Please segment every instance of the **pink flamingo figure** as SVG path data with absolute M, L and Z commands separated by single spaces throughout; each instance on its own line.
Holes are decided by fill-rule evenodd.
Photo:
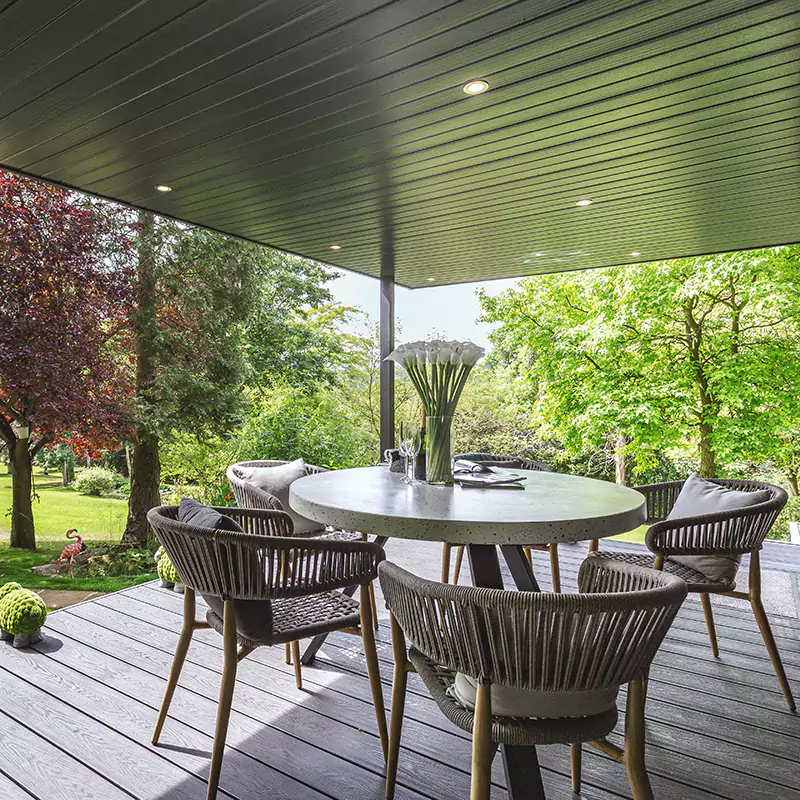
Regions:
M 67 562 L 68 572 L 69 576 L 73 578 L 73 562 L 75 557 L 80 554 L 82 547 L 82 539 L 78 534 L 76 529 L 70 529 L 66 534 L 67 539 L 75 539 L 76 541 L 69 543 L 63 550 L 58 560 Z

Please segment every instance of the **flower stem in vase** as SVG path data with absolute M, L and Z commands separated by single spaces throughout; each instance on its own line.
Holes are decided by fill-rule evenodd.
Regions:
M 428 483 L 440 485 L 453 485 L 453 478 L 451 452 L 451 436 L 453 416 L 429 415 L 426 421 L 426 479 Z

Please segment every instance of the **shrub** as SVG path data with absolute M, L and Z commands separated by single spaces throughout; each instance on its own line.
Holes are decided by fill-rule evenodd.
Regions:
M 100 496 L 112 494 L 116 491 L 125 483 L 125 479 L 116 472 L 100 467 L 91 467 L 83 470 L 79 473 L 74 482 L 74 487 L 79 493 L 94 496 Z
M 790 496 L 788 501 L 768 535 L 768 538 L 786 541 L 790 541 L 789 522 L 800 522 L 800 497 L 796 496 Z

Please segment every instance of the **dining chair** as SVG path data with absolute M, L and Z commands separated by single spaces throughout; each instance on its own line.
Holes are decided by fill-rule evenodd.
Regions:
M 549 467 L 543 462 L 516 455 L 497 455 L 486 453 L 473 452 L 461 454 L 454 456 L 454 461 L 461 460 L 467 460 L 476 462 L 488 467 L 494 466 L 509 469 L 522 469 L 534 471 L 550 472 Z M 450 578 L 450 567 L 452 548 L 456 547 L 456 557 L 452 583 L 458 583 L 465 550 L 464 545 L 455 545 L 447 542 L 443 544 L 442 563 L 442 583 L 448 583 Z M 561 592 L 560 567 L 557 542 L 552 544 L 525 546 L 524 550 L 529 562 L 532 563 L 532 549 L 549 552 L 553 587 L 556 592 Z
M 646 697 L 642 681 L 687 592 L 685 582 L 673 575 L 598 557 L 585 560 L 578 574 L 580 594 L 534 593 L 451 585 L 422 579 L 387 561 L 379 565 L 379 579 L 391 616 L 394 669 L 386 797 L 394 797 L 408 673 L 417 672 L 446 718 L 472 735 L 471 800 L 489 800 L 491 785 L 491 765 L 498 745 L 527 746 L 570 743 L 573 791 L 581 791 L 581 743 L 588 742 L 626 766 L 634 800 L 651 800 L 653 796 L 645 765 L 644 712 Z M 621 747 L 605 739 L 618 722 L 617 693 L 628 683 L 624 743 Z
M 224 662 L 208 788 L 207 800 L 216 798 L 238 663 L 258 647 L 292 642 L 295 649 L 294 658 L 296 679 L 300 688 L 299 639 L 338 630 L 362 636 L 380 741 L 386 758 L 388 736 L 368 588 L 376 577 L 378 564 L 385 558 L 383 548 L 372 542 L 294 538 L 291 518 L 283 511 L 230 508 L 213 509 L 237 522 L 243 532 L 204 527 L 178 521 L 178 506 L 161 506 L 148 512 L 149 522 L 174 565 L 184 585 L 184 621 L 152 739 L 154 744 L 159 740 L 194 631 L 211 627 L 223 636 Z M 196 620 L 195 595 L 199 591 L 209 606 L 204 623 Z M 336 590 L 360 585 L 360 603 Z
M 296 513 L 284 507 L 282 501 L 275 495 L 257 486 L 246 478 L 247 471 L 253 468 L 258 469 L 282 467 L 292 463 L 284 460 L 253 460 L 233 464 L 228 467 L 226 474 L 238 506 L 242 508 L 249 508 L 286 511 L 292 515 Z M 317 531 L 305 531 L 301 534 L 307 538 L 316 538 L 341 541 L 368 541 L 368 536 L 362 533 L 342 530 L 320 525 Z M 373 585 L 370 583 L 369 590 L 374 630 L 379 630 L 378 617 Z M 292 656 L 297 647 L 292 643 L 287 643 L 285 649 L 285 662 L 291 665 L 295 660 L 295 667 L 298 671 L 302 668 Z M 303 463 L 303 475 L 319 474 L 329 471 L 327 468 Z
M 648 519 L 651 523 L 645 535 L 645 544 L 650 552 L 616 552 L 604 554 L 629 564 L 652 567 L 678 576 L 687 582 L 689 592 L 699 594 L 713 655 L 718 658 L 719 650 L 710 597 L 714 594 L 747 600 L 750 604 L 787 704 L 792 711 L 796 711 L 796 705 L 773 633 L 761 598 L 762 581 L 760 555 L 764 540 L 788 499 L 785 490 L 772 484 L 750 480 L 704 479 L 692 476 L 686 481 L 677 481 L 634 487 L 646 497 Z M 740 507 L 703 513 L 686 513 L 693 506 L 684 499 L 679 507 L 677 503 L 686 484 L 696 479 L 726 490 L 751 493 L 757 502 Z M 750 555 L 748 591 L 740 591 L 735 588 L 742 555 Z M 599 552 L 599 541 L 592 540 L 589 547 L 593 555 Z

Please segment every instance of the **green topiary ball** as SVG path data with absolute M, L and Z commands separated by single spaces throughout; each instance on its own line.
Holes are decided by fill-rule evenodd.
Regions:
M 166 552 L 163 552 L 159 558 L 157 564 L 157 574 L 162 580 L 168 583 L 180 583 L 181 581 L 175 568 Z
M 0 598 L 2 598 L 7 594 L 13 591 L 24 588 L 18 583 L 16 582 L 10 582 L 0 587 Z
M 35 593 L 27 589 L 19 588 L 6 593 L 0 601 L 0 628 L 7 633 L 15 635 L 23 635 L 33 633 L 41 628 L 46 620 L 47 608 L 43 600 Z

